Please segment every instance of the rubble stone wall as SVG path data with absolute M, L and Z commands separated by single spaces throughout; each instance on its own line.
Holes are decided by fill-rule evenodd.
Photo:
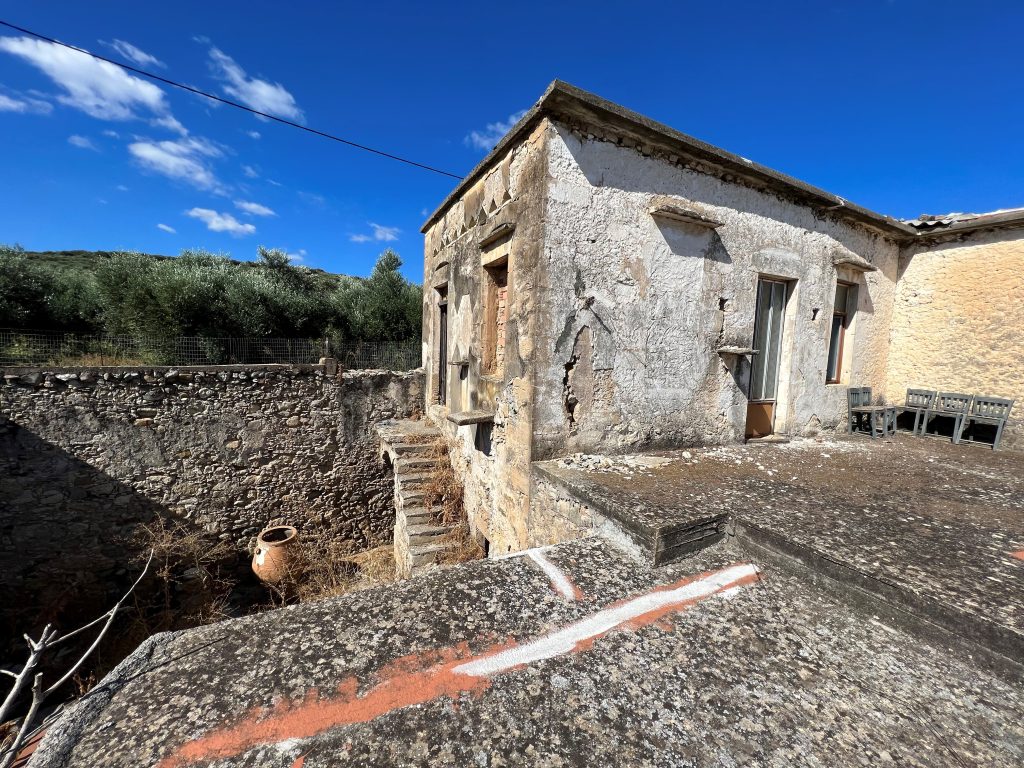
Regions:
M 323 366 L 250 366 L 176 369 L 6 370 L 0 390 L 0 563 L 0 600 L 59 600 L 61 591 L 83 592 L 91 583 L 99 589 L 130 568 L 131 538 L 138 526 L 159 516 L 180 521 L 190 530 L 200 529 L 243 550 L 252 547 L 258 531 L 271 519 L 285 518 L 308 537 L 328 536 L 348 543 L 353 551 L 390 541 L 394 519 L 392 478 L 380 461 L 374 423 L 385 418 L 405 417 L 423 408 L 422 374 L 357 371 L 329 375 Z
M 1024 451 L 1024 228 L 993 232 L 980 232 L 952 241 L 926 247 L 918 246 L 901 256 L 891 337 L 887 393 L 893 402 L 902 402 L 906 388 L 934 389 L 1016 399 L 1001 446 Z

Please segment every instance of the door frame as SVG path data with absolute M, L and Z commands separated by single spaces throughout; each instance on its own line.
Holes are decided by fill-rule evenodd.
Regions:
M 780 332 L 777 349 L 774 399 L 754 399 L 750 397 L 754 382 L 754 366 L 752 360 L 745 393 L 747 401 L 743 431 L 745 439 L 756 439 L 748 434 L 747 426 L 750 406 L 771 404 L 770 431 L 762 437 L 776 434 L 780 421 L 780 412 L 784 411 L 788 400 L 790 379 L 789 368 L 792 353 L 793 325 L 795 321 L 793 310 L 798 279 L 767 273 L 757 273 L 754 285 L 754 308 L 751 346 L 756 348 L 757 326 L 761 295 L 760 285 L 764 282 L 782 284 L 784 291 L 780 322 Z M 788 419 L 783 415 L 782 426 L 787 425 Z

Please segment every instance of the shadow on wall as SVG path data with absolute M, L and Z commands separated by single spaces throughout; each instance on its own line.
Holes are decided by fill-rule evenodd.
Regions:
M 168 511 L 124 484 L 0 415 L 0 563 L 0 662 L 21 663 L 26 653 L 22 633 L 37 636 L 45 624 L 52 623 L 67 631 L 107 610 L 139 573 L 146 546 L 138 536 L 141 526 L 169 518 Z

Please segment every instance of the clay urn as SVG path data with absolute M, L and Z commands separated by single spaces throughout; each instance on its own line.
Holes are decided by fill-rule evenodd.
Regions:
M 257 546 L 253 557 L 252 568 L 259 579 L 267 583 L 277 583 L 291 572 L 296 564 L 297 558 L 296 544 L 298 540 L 298 531 L 294 526 L 281 525 L 268 527 L 257 536 Z

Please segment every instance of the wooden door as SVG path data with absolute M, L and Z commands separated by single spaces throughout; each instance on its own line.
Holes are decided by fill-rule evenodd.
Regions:
M 745 435 L 749 438 L 766 436 L 773 433 L 774 427 L 779 365 L 784 327 L 784 317 L 787 295 L 787 285 L 785 281 L 763 278 L 758 281 L 755 317 L 753 349 L 757 350 L 752 359 Z

